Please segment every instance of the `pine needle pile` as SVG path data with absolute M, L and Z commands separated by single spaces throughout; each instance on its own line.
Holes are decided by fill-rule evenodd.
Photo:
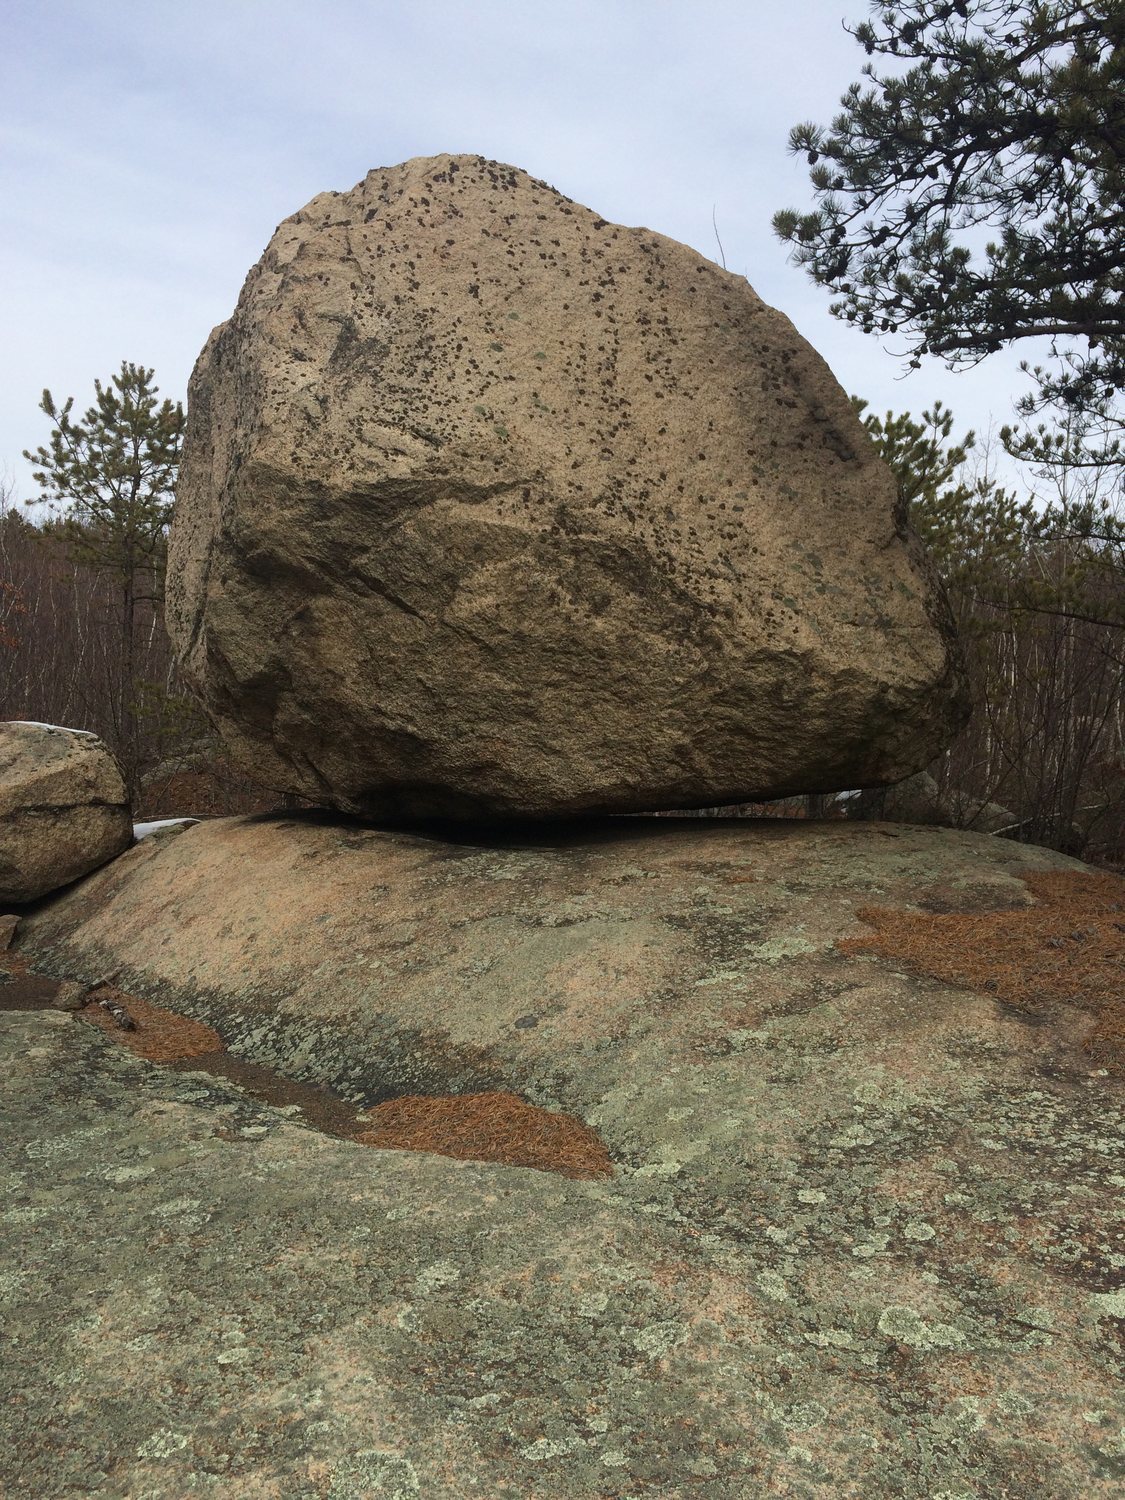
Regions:
M 123 1006 L 134 1023 L 134 1029 L 124 1031 L 109 1012 L 92 1004 L 81 1011 L 81 1019 L 104 1030 L 138 1056 L 157 1063 L 204 1056 L 224 1050 L 224 1043 L 218 1033 L 204 1023 L 152 1004 L 131 994 L 125 994 L 114 986 L 106 985 L 98 988 L 91 998 L 107 996 Z
M 836 945 L 844 954 L 873 953 L 950 984 L 992 994 L 1002 1003 L 1047 1019 L 1056 1006 L 1074 1007 L 1090 1013 L 1096 1020 L 1083 1044 L 1095 1065 L 1125 1073 L 1125 879 L 1109 873 L 1058 871 L 1024 876 L 1036 904 L 1014 910 L 941 913 L 865 908 L 856 914 L 875 929 L 874 935 L 843 940 Z
M 356 1136 L 359 1141 L 376 1147 L 427 1151 L 464 1160 L 487 1161 L 554 1172 L 572 1178 L 595 1178 L 613 1176 L 613 1161 L 597 1135 L 573 1115 L 542 1109 L 503 1091 L 455 1096 L 406 1096 L 384 1102 L 368 1112 L 373 1125 Z

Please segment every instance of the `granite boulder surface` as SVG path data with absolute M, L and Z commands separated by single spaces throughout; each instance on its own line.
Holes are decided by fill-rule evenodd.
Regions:
M 168 624 L 184 664 L 232 754 L 261 782 L 361 816 L 525 819 L 728 803 L 897 781 L 933 759 L 965 716 L 965 688 L 947 606 L 885 466 L 823 359 L 746 282 L 662 234 L 613 224 L 518 169 L 476 157 L 444 155 L 373 171 L 351 191 L 322 193 L 281 225 L 195 367 L 169 556 Z

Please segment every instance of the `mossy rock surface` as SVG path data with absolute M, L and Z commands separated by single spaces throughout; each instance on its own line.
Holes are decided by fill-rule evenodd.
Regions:
M 87 980 L 118 966 L 120 985 L 217 1025 L 235 1052 L 350 1093 L 357 1107 L 399 1094 L 502 1087 L 585 1120 L 615 1157 L 616 1175 L 599 1182 L 335 1140 L 252 1100 L 223 1080 L 149 1066 L 82 1022 L 49 1013 L 3 1015 L 5 1205 L 6 1493 L 155 1496 L 631 1496 L 1110 1497 L 1125 1477 L 1121 1383 L 1121 1084 L 1086 1048 L 1094 1023 L 1078 993 L 1031 1011 L 836 945 L 870 930 L 856 913 L 870 907 L 1024 912 L 1035 899 L 1024 877 L 1087 872 L 1050 852 L 939 829 L 634 819 L 501 846 L 391 834 L 311 817 L 209 823 L 141 845 L 25 921 L 19 951 L 41 970 Z

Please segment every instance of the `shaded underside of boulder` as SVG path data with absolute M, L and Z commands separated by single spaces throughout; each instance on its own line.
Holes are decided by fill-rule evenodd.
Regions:
M 1036 1500 L 1116 1495 L 1121 1473 L 1115 1234 L 1121 1090 L 1083 1055 L 1081 997 L 1044 1026 L 982 994 L 839 951 L 868 904 L 1023 913 L 1032 898 L 1024 878 L 1084 869 L 1051 851 L 937 829 L 630 819 L 550 839 L 443 842 L 310 817 L 219 821 L 154 836 L 26 920 L 19 951 L 41 968 L 89 980 L 112 967 L 134 992 L 211 1020 L 240 1054 L 334 1086 L 355 1101 L 501 1087 L 583 1118 L 610 1148 L 616 1175 L 598 1183 L 328 1140 L 208 1077 L 153 1071 L 76 1022 L 53 1016 L 6 1017 L 11 1160 L 18 1275 L 5 1279 L 15 1421 L 4 1451 L 30 1494 L 77 1491 L 273 1493 L 560 1496 L 862 1494 L 875 1500 L 1008 1492 Z M 59 1385 L 67 1389 L 66 1442 L 43 1441 L 56 1421 Z
M 131 814 L 123 778 L 113 756 L 102 741 L 88 732 L 29 722 L 0 722 L 0 902 L 28 902 L 59 888 L 105 863 L 126 848 L 132 840 Z
M 897 780 L 933 758 L 964 713 L 963 682 L 947 609 L 935 579 L 896 502 L 894 482 L 822 359 L 747 283 L 659 233 L 613 225 L 523 172 L 475 157 L 438 156 L 371 173 L 351 192 L 322 194 L 281 226 L 246 282 L 233 317 L 211 336 L 193 375 L 171 550 L 167 613 L 174 640 L 218 727 L 237 758 L 264 782 L 364 816 L 538 817 L 732 802 Z

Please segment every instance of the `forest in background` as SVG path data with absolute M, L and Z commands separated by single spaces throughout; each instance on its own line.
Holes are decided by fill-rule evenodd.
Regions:
M 83 524 L 51 518 L 37 523 L 7 496 L 0 494 L 0 719 L 28 719 L 93 730 L 111 747 L 124 773 L 136 815 L 219 814 L 256 810 L 279 803 L 277 795 L 256 786 L 229 764 L 205 714 L 179 673 L 163 620 L 161 567 L 144 570 L 127 643 L 123 635 L 121 578 L 92 561 Z

